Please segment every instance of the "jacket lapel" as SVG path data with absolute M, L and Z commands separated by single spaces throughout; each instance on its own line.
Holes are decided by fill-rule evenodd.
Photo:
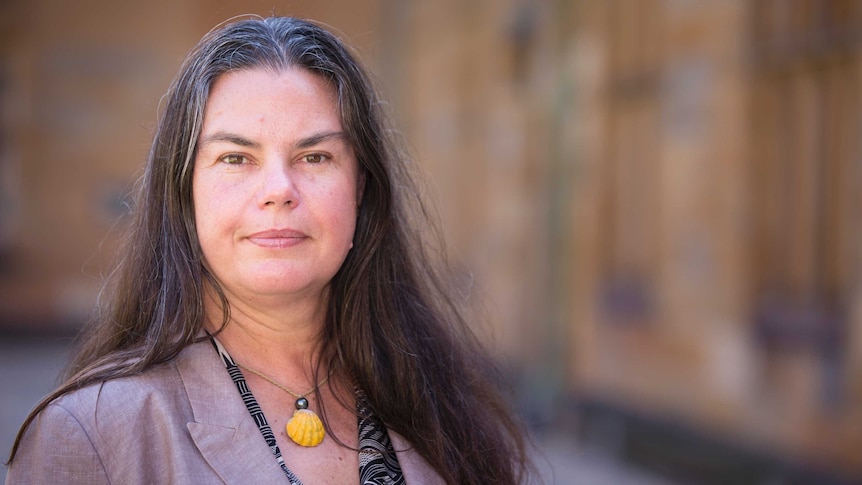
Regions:
M 442 479 L 424 458 L 417 452 L 413 448 L 403 437 L 391 430 L 388 430 L 389 437 L 396 452 L 399 464 L 402 470 L 406 483 L 410 485 L 446 485 Z
M 215 349 L 208 340 L 189 346 L 177 359 L 176 364 L 192 408 L 194 419 L 187 426 L 193 440 L 206 461 L 227 484 L 284 482 L 286 478 L 255 423 L 249 414 Z

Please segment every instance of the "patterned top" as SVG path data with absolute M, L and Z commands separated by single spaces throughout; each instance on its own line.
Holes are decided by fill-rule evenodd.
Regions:
M 362 392 L 357 390 L 356 399 L 359 439 L 359 476 L 361 485 L 402 485 L 406 483 L 386 429 L 372 414 L 370 405 Z M 218 340 L 211 336 L 212 342 L 220 354 L 230 376 L 237 387 L 243 401 L 278 463 L 292 485 L 302 485 L 301 481 L 287 466 L 277 444 L 275 436 L 264 415 L 260 406 L 251 392 L 239 367 Z

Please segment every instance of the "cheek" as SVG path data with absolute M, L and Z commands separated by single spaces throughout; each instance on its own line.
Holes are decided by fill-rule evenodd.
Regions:
M 334 192 L 330 194 L 329 200 L 333 202 L 332 218 L 335 224 L 340 228 L 344 235 L 345 240 L 352 241 L 355 227 L 358 209 L 356 195 L 355 191 L 342 191 L 340 192 Z
M 205 182 L 193 189 L 194 215 L 197 235 L 201 248 L 205 256 L 211 251 L 213 243 L 218 241 L 217 235 L 220 231 L 225 219 L 222 206 L 224 202 L 217 194 L 213 184 L 206 184 Z

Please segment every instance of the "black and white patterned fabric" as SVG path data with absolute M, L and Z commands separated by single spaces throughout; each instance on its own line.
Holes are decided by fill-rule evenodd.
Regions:
M 385 427 L 374 418 L 373 411 L 362 392 L 357 390 L 356 396 L 359 439 L 359 476 L 361 485 L 404 485 L 405 481 L 392 444 Z M 287 466 L 276 441 L 275 436 L 264 415 L 262 410 L 250 390 L 240 369 L 217 339 L 211 338 L 240 394 L 243 401 L 279 465 L 287 477 L 291 485 L 302 485 L 301 481 Z
M 359 437 L 359 469 L 361 485 L 402 485 L 406 483 L 391 441 L 385 427 L 374 418 L 373 412 L 363 393 L 357 390 L 356 394 Z

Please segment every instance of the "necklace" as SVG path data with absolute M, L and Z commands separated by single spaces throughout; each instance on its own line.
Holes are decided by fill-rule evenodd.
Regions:
M 289 438 L 302 447 L 314 447 L 320 444 L 325 436 L 325 429 L 319 417 L 308 408 L 309 402 L 305 396 L 313 392 L 328 381 L 329 375 L 302 395 L 296 393 L 269 377 L 257 371 L 236 362 L 238 366 L 262 378 L 268 382 L 296 398 L 294 415 L 288 420 L 285 428 Z

